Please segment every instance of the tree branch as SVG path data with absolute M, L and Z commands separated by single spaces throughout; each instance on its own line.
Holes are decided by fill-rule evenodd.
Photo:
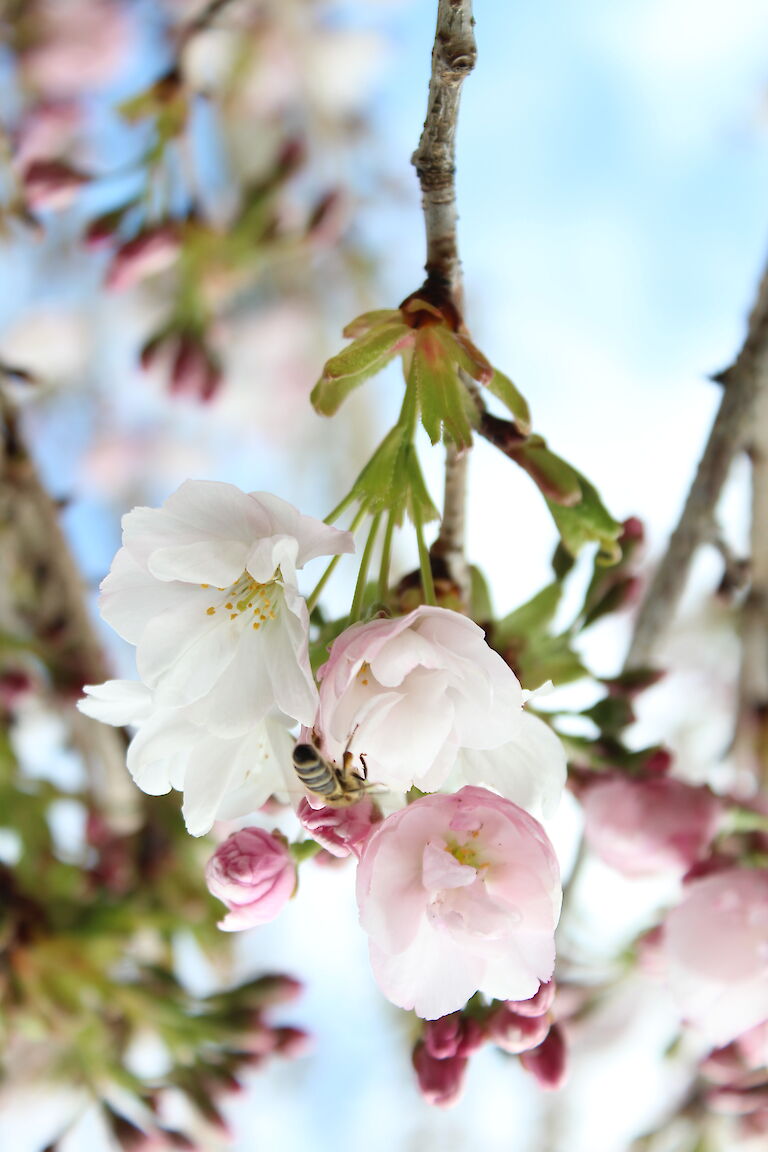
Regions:
M 15 409 L 0 391 L 0 629 L 21 647 L 27 646 L 45 664 L 56 699 L 70 705 L 86 683 L 99 683 L 109 675 L 102 648 L 86 607 L 82 580 L 59 522 L 59 510 L 40 481 L 34 462 L 26 449 Z M 72 737 L 83 757 L 97 803 L 114 831 L 130 831 L 139 823 L 139 794 L 130 781 L 125 766 L 125 734 L 75 713 L 70 717 Z
M 458 254 L 455 179 L 455 144 L 461 88 L 464 79 L 474 68 L 477 54 L 471 0 L 438 0 L 437 26 L 433 49 L 427 115 L 419 144 L 412 158 L 420 183 L 426 235 L 426 260 L 427 284 L 448 295 L 460 311 L 462 300 L 461 268 Z M 458 587 L 464 601 L 468 600 L 469 576 L 464 549 L 466 490 L 468 455 L 449 444 L 446 449 L 444 501 L 441 528 L 430 553 L 444 560 L 451 578 Z
M 750 426 L 755 424 L 755 406 L 758 384 L 768 372 L 768 267 L 763 275 L 755 304 L 749 319 L 747 336 L 735 363 L 715 379 L 725 388 L 705 449 L 679 521 L 670 539 L 667 550 L 650 584 L 637 617 L 626 663 L 626 668 L 646 666 L 651 663 L 656 645 L 668 628 L 684 590 L 692 559 L 699 545 L 712 535 L 714 510 L 735 456 L 746 448 Z

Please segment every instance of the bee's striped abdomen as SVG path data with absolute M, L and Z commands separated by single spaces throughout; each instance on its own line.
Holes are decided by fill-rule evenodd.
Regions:
M 312 745 L 299 743 L 295 746 L 293 754 L 293 763 L 297 776 L 303 785 L 312 793 L 323 796 L 332 796 L 339 791 L 339 785 L 335 774 L 331 766 L 326 762 Z

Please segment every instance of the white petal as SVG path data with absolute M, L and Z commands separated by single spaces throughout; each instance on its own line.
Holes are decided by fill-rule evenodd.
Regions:
M 488 750 L 461 749 L 455 772 L 447 783 L 452 789 L 466 783 L 491 788 L 535 816 L 551 817 L 557 809 L 566 782 L 566 758 L 561 742 L 548 726 L 538 718 L 523 712 L 518 716 L 518 731 L 516 737 L 500 747 Z
M 159 709 L 139 730 L 132 740 L 128 750 L 127 766 L 136 784 L 146 793 L 152 795 L 165 794 L 183 779 L 195 735 L 193 727 L 184 714 L 185 709 Z
M 350 553 L 355 551 L 354 540 L 351 533 L 334 528 L 312 517 L 301 514 L 293 505 L 270 493 L 255 492 L 250 495 L 264 510 L 271 520 L 273 533 L 293 536 L 298 541 L 298 553 L 296 564 L 299 568 L 317 556 Z
M 217 614 L 207 615 L 205 592 L 187 586 L 184 598 L 178 598 L 175 606 L 151 621 L 145 630 L 137 650 L 137 665 L 140 676 L 156 691 L 160 702 L 178 704 L 194 701 L 209 692 L 234 658 L 242 631 L 218 608 Z
M 149 575 L 126 548 L 121 548 L 115 556 L 110 572 L 102 582 L 99 605 L 102 618 L 123 638 L 133 644 L 138 644 L 149 621 L 177 603 L 179 598 L 179 585 L 162 584 Z
M 84 714 L 105 723 L 119 726 L 139 724 L 149 718 L 152 711 L 152 698 L 150 690 L 141 682 L 122 680 L 111 680 L 99 685 L 84 685 L 85 698 L 77 702 L 78 709 Z
M 167 546 L 155 549 L 149 558 L 147 564 L 149 572 L 160 581 L 177 580 L 196 584 L 207 583 L 216 587 L 226 587 L 234 583 L 244 571 L 249 546 L 238 540 L 224 540 L 219 538 L 175 546 Z

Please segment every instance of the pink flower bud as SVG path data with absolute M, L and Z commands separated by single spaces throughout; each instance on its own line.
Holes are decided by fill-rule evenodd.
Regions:
M 536 994 L 528 1000 L 520 1001 L 507 1001 L 506 1006 L 508 1010 L 519 1016 L 528 1017 L 536 1017 L 544 1015 L 550 1010 L 554 999 L 556 986 L 553 979 L 541 984 Z
M 28 207 L 33 210 L 46 209 L 58 210 L 69 206 L 82 185 L 88 182 L 88 177 L 61 160 L 32 160 L 24 171 L 22 178 L 25 200 Z
M 234 833 L 218 847 L 206 866 L 206 879 L 209 890 L 228 907 L 229 913 L 218 925 L 222 930 L 233 931 L 259 925 L 275 918 L 290 898 L 295 888 L 296 870 L 285 841 L 277 834 L 251 827 Z
M 428 1103 L 442 1107 L 449 1107 L 458 1101 L 462 1090 L 464 1075 L 469 1060 L 465 1057 L 456 1056 L 443 1059 L 437 1059 L 431 1055 L 424 1043 L 419 1043 L 413 1051 L 412 1062 L 417 1075 L 419 1090 Z
M 113 290 L 120 291 L 134 286 L 144 279 L 166 270 L 172 266 L 178 257 L 181 245 L 176 229 L 171 224 L 163 224 L 141 233 L 118 249 L 108 269 L 106 279 L 107 287 Z
M 302 825 L 316 841 L 321 844 L 332 856 L 343 858 L 353 854 L 359 858 L 379 816 L 372 800 L 368 797 L 346 808 L 321 807 L 314 809 L 306 798 L 302 799 L 297 814 Z
M 721 805 L 709 791 L 670 778 L 632 779 L 617 777 L 598 783 L 586 791 L 583 801 L 585 817 L 585 835 L 590 847 L 608 864 L 625 875 L 633 877 L 668 871 L 683 873 L 705 853 L 718 828 L 721 816 Z
M 287 1026 L 279 1028 L 274 1031 L 276 1051 L 282 1056 L 288 1059 L 301 1058 L 309 1054 L 314 1044 L 314 1039 L 310 1033 L 295 1027 Z
M 459 1048 L 463 1033 L 461 1012 L 455 1012 L 431 1021 L 426 1021 L 423 1040 L 428 1053 L 434 1058 L 440 1060 L 455 1056 Z
M 171 371 L 170 391 L 174 394 L 184 394 L 204 402 L 211 400 L 219 387 L 222 378 L 221 369 L 201 340 L 187 333 L 180 335 Z
M 547 1015 L 534 1017 L 518 1015 L 505 1004 L 500 1004 L 486 1020 L 485 1033 L 488 1040 L 506 1052 L 512 1054 L 521 1054 L 539 1046 L 550 1031 L 550 1021 Z
M 559 1089 L 565 1081 L 567 1073 L 567 1048 L 562 1029 L 555 1023 L 550 1029 L 546 1037 L 539 1046 L 522 1054 L 521 1063 L 536 1079 L 541 1087 L 548 1090 Z

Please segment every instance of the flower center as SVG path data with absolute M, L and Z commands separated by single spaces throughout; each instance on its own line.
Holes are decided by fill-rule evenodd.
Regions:
M 446 841 L 445 850 L 456 859 L 459 864 L 477 869 L 484 869 L 488 867 L 488 862 L 483 860 L 471 842 L 479 837 L 478 831 L 474 831 L 469 834 L 469 840 L 461 843 L 455 840 Z
M 252 629 L 257 630 L 269 620 L 275 620 L 278 606 L 279 586 L 277 578 L 265 583 L 259 583 L 245 571 L 239 579 L 228 588 L 218 588 L 217 591 L 224 594 L 218 604 L 212 604 L 205 609 L 207 616 L 225 614 L 230 621 L 240 621 L 250 622 Z M 207 589 L 210 585 L 202 584 L 202 588 Z

